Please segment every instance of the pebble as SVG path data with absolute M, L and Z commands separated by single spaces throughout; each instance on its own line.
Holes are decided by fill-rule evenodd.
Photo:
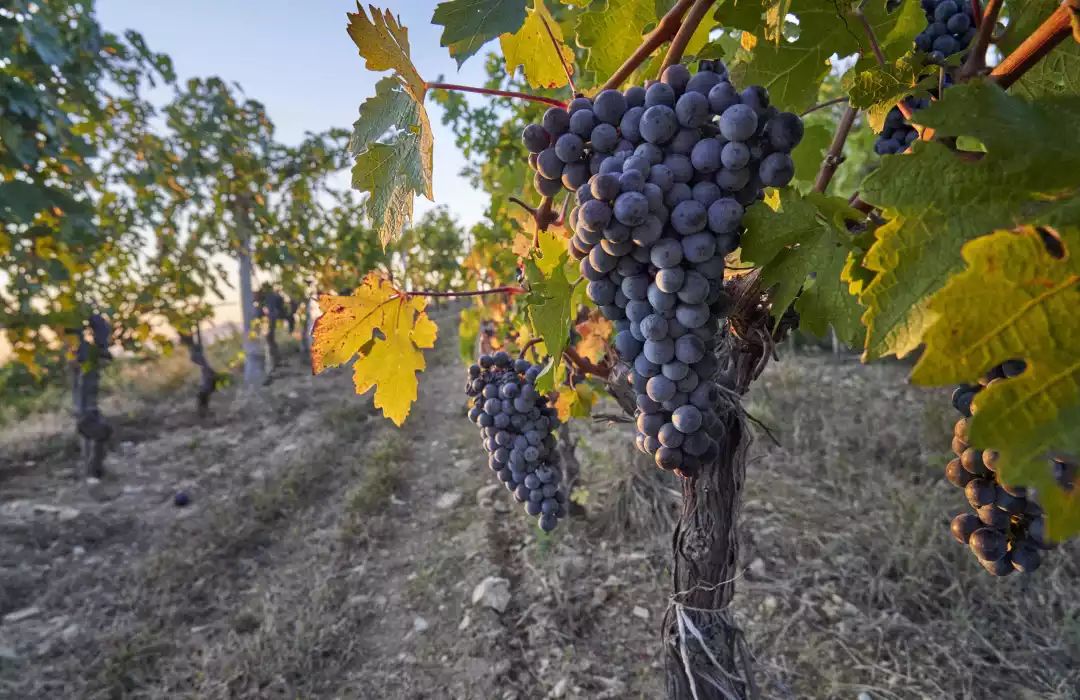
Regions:
M 16 623 L 36 616 L 40 614 L 40 609 L 35 606 L 31 606 L 14 611 L 3 616 L 3 623 L 8 624 Z
M 447 492 L 440 495 L 435 502 L 435 507 L 438 509 L 445 510 L 453 508 L 458 505 L 462 498 L 461 492 Z
M 637 617 L 643 620 L 648 620 L 650 616 L 649 610 L 641 606 L 635 606 L 632 610 L 632 614 Z
M 504 578 L 489 576 L 481 581 L 474 589 L 471 600 L 474 605 L 484 605 L 500 613 L 505 612 L 511 600 L 510 585 L 509 581 Z
M 416 633 L 422 633 L 426 631 L 430 626 L 428 622 L 423 618 L 419 616 L 416 616 L 413 621 L 413 631 Z

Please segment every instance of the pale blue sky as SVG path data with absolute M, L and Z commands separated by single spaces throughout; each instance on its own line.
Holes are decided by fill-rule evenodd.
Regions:
M 240 83 L 247 95 L 264 103 L 277 129 L 278 138 L 287 143 L 297 143 L 305 131 L 319 131 L 332 126 L 350 127 L 362 101 L 374 93 L 374 83 L 382 76 L 365 70 L 356 48 L 346 32 L 346 12 L 355 11 L 356 4 L 348 0 L 187 0 L 183 2 L 156 0 L 97 0 L 98 19 L 105 29 L 116 33 L 128 28 L 140 31 L 152 49 L 172 56 L 179 80 L 212 75 Z M 437 0 L 401 0 L 381 3 L 399 15 L 408 30 L 414 63 L 424 78 L 433 81 L 441 72 L 454 82 L 479 85 L 483 79 L 482 51 L 457 71 L 455 62 L 439 44 L 440 28 L 429 23 Z M 436 204 L 445 204 L 467 226 L 482 218 L 487 198 L 458 176 L 464 157 L 454 146 L 452 132 L 440 125 L 441 109 L 429 101 L 427 105 L 435 133 L 434 188 Z M 417 198 L 417 216 L 431 206 L 425 198 Z M 470 96 L 470 100 L 482 100 L 483 96 Z

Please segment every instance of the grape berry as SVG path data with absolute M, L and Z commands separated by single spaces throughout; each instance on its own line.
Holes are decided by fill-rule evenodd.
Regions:
M 733 303 L 723 286 L 724 258 L 740 246 L 744 209 L 763 197 L 763 187 L 783 187 L 795 176 L 790 153 L 804 136 L 801 118 L 770 106 L 768 92 L 758 85 L 737 91 L 721 61 L 702 61 L 696 74 L 683 65 L 669 66 L 657 83 L 624 91 L 604 90 L 592 98 L 578 96 L 565 109 L 550 108 L 540 124 L 528 125 L 522 135 L 541 195 L 551 196 L 555 181 L 574 191 L 575 203 L 566 223 L 574 233 L 567 246 L 587 283 L 587 295 L 616 327 L 614 346 L 619 357 L 633 368 L 629 375 L 638 404 L 636 445 L 662 468 L 690 478 L 718 455 L 716 406 L 719 396 L 714 349 L 720 322 Z
M 560 484 L 559 456 L 552 433 L 560 424 L 555 409 L 548 405 L 548 398 L 537 393 L 534 383 L 542 368 L 522 359 L 513 360 L 506 352 L 501 351 L 490 355 L 482 355 L 477 363 L 469 367 L 466 393 L 473 399 L 468 418 L 480 428 L 485 450 L 489 453 L 489 466 L 530 516 L 537 516 L 539 527 L 546 532 L 553 530 L 558 520 L 566 511 L 566 495 Z

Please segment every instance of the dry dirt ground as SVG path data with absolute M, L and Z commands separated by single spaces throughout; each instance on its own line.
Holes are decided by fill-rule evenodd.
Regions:
M 454 698 L 662 698 L 659 628 L 668 592 L 668 529 L 677 486 L 632 455 L 625 426 L 575 425 L 586 516 L 565 520 L 551 537 L 540 534 L 490 477 L 474 429 L 465 418 L 454 319 L 445 314 L 413 414 L 399 431 L 375 412 L 368 397 L 355 397 L 345 371 L 311 378 L 295 354 L 274 383 L 251 398 L 232 388 L 215 397 L 213 418 L 195 419 L 188 370 L 180 358 L 145 369 L 130 384 L 141 389 L 106 401 L 117 428 L 107 477 L 98 484 L 79 480 L 73 469 L 77 449 L 65 414 L 44 412 L 0 432 L 0 698 Z M 1080 548 L 1065 546 L 1035 576 L 992 581 L 947 533 L 948 517 L 961 509 L 963 496 L 940 478 L 951 432 L 946 394 L 909 388 L 900 365 L 862 367 L 854 360 L 794 354 L 772 367 L 746 402 L 750 412 L 773 430 L 779 446 L 760 433 L 752 450 L 741 531 L 744 568 L 734 606 L 748 637 L 766 698 L 986 698 L 1080 699 Z M 491 575 L 509 580 L 510 603 L 503 613 L 471 602 L 475 586 Z M 190 506 L 173 506 L 174 492 L 190 493 Z

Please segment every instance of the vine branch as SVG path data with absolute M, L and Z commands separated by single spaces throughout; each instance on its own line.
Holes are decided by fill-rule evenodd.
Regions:
M 800 117 L 828 107 L 837 104 L 848 102 L 848 96 L 843 96 L 820 103 L 814 105 L 800 113 Z
M 667 53 L 660 67 L 658 78 L 670 66 L 680 62 L 687 46 L 707 12 L 714 6 L 714 0 L 696 0 L 689 10 L 671 42 Z
M 1072 22 L 1080 10 L 1080 0 L 1065 0 L 1040 26 L 1011 53 L 1002 60 L 990 73 L 990 77 L 1002 87 L 1007 89 L 1051 50 L 1072 33 Z
M 525 343 L 520 350 L 519 355 L 519 359 L 524 359 L 528 350 L 534 346 L 542 341 L 542 337 L 534 337 Z
M 694 0 L 679 0 L 659 21 L 656 27 L 644 39 L 641 44 L 609 78 L 600 89 L 611 89 L 616 88 L 651 55 L 653 51 L 676 34 L 683 18 L 692 4 Z
M 587 374 L 591 374 L 597 377 L 603 378 L 607 378 L 611 371 L 610 365 L 601 365 L 594 363 L 587 358 L 583 357 L 573 348 L 567 347 L 563 353 L 564 357 L 571 365 Z
M 448 298 L 467 297 L 500 294 L 508 294 L 513 295 L 527 293 L 527 290 L 518 286 L 508 285 L 482 290 L 460 291 L 452 291 L 442 292 L 430 290 L 402 290 L 401 294 L 407 297 L 417 296 L 437 298 Z
M 863 27 L 869 41 L 874 54 L 880 67 L 884 69 L 888 66 L 885 56 L 872 26 L 869 22 L 864 11 L 864 6 L 867 0 L 863 0 L 858 6 L 856 6 L 853 12 Z
M 848 106 L 840 120 L 824 161 L 815 181 L 813 191 L 823 194 L 839 166 L 843 161 L 843 149 L 847 138 L 852 128 L 858 109 Z
M 972 47 L 965 62 L 961 68 L 959 76 L 960 80 L 966 80 L 985 71 L 986 67 L 986 54 L 998 16 L 1003 5 L 1002 0 L 988 0 L 986 7 L 980 18 L 977 13 L 978 23 L 978 30 Z
M 425 83 L 426 89 L 438 89 L 452 91 L 467 92 L 486 95 L 506 97 L 541 103 L 556 107 L 565 108 L 566 103 L 554 98 L 513 91 L 509 91 L 448 83 L 434 82 Z

